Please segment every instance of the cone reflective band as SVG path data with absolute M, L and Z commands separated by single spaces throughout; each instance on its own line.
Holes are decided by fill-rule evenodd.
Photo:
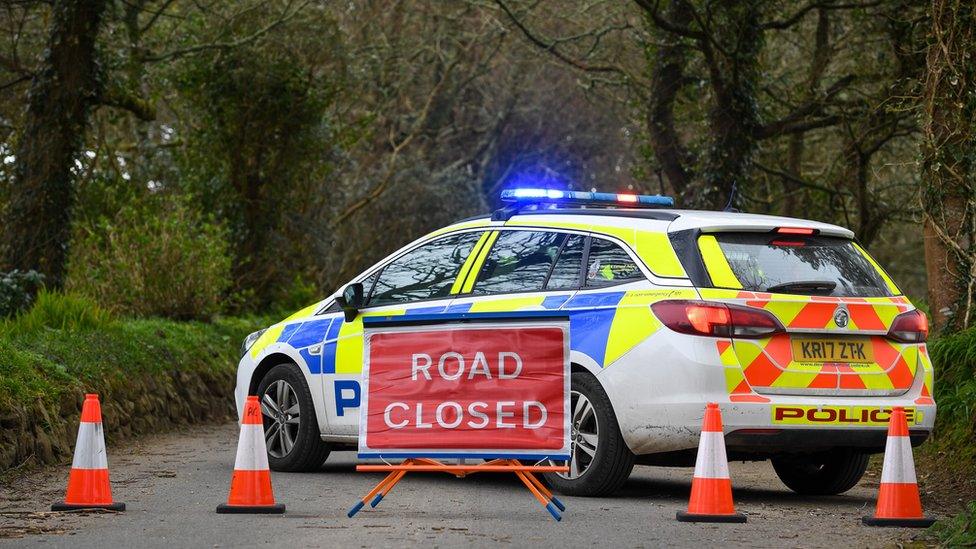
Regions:
M 250 395 L 247 399 L 241 422 L 239 440 L 234 470 L 227 503 L 218 505 L 216 513 L 284 513 L 285 505 L 275 503 L 270 476 L 261 409 L 257 396 Z
M 710 522 L 739 523 L 746 522 L 745 514 L 735 513 L 720 410 L 716 403 L 708 403 L 706 407 L 689 503 L 687 511 L 679 511 L 676 516 L 677 520 L 684 522 Z
M 122 511 L 126 508 L 123 503 L 113 502 L 111 491 L 99 400 L 97 394 L 86 394 L 82 409 L 82 413 L 68 485 L 64 502 L 52 505 L 52 511 L 59 511 L 85 509 L 104 509 Z
M 885 451 L 882 474 L 875 515 L 863 518 L 864 524 L 871 526 L 914 527 L 924 528 L 933 524 L 936 520 L 923 515 L 915 471 L 906 415 L 903 407 L 894 407 L 890 415 L 888 435 Z

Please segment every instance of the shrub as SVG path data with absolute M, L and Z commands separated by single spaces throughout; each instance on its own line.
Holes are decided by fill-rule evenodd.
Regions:
M 976 437 L 976 327 L 959 332 L 941 336 L 928 346 L 936 372 L 935 387 L 935 397 L 938 407 L 936 433 L 942 444 L 956 449 L 957 456 L 961 459 L 976 459 L 976 449 L 972 446 Z
M 84 296 L 58 293 L 42 290 L 38 294 L 33 306 L 26 312 L 4 323 L 1 332 L 12 334 L 24 334 L 35 333 L 45 329 L 55 330 L 88 331 L 103 328 L 111 322 L 111 317 L 107 312 L 96 305 L 93 300 Z
M 101 221 L 78 230 L 73 242 L 66 280 L 66 290 L 92 296 L 101 306 L 117 313 L 138 316 L 161 316 L 180 320 L 208 319 L 220 310 L 222 296 L 229 286 L 231 261 L 224 228 L 206 219 L 181 201 L 161 202 L 154 208 L 124 206 L 113 219 Z
M 12 316 L 28 308 L 33 301 L 34 297 L 43 284 L 43 275 L 33 270 L 24 271 L 16 270 L 0 274 L 0 318 Z

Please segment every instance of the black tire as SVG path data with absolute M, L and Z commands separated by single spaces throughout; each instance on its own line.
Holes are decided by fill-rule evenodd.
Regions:
M 589 465 L 577 478 L 569 479 L 554 473 L 547 473 L 545 477 L 548 483 L 556 490 L 563 494 L 571 496 L 596 497 L 608 495 L 616 491 L 627 481 L 634 466 L 634 456 L 622 438 L 617 420 L 610 401 L 599 382 L 590 373 L 574 372 L 571 379 L 571 390 L 587 398 L 592 405 L 598 427 L 596 452 Z
M 868 465 L 869 455 L 849 449 L 839 449 L 834 451 L 812 454 L 776 457 L 771 460 L 774 470 L 785 485 L 796 493 L 804 495 L 834 495 L 843 493 L 851 489 L 860 481 Z
M 268 459 L 271 470 L 288 472 L 311 471 L 319 469 L 330 453 L 330 446 L 321 439 L 311 395 L 303 374 L 295 364 L 285 364 L 274 366 L 258 384 L 257 395 L 264 405 L 264 397 L 269 388 L 278 381 L 284 381 L 295 391 L 299 408 L 297 434 L 294 438 L 294 444 L 287 453 L 280 457 L 276 457 L 269 450 Z M 265 432 L 268 433 L 276 421 L 263 414 Z

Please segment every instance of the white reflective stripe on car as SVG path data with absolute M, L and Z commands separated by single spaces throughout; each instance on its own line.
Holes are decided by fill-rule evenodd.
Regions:
M 78 436 L 71 468 L 80 469 L 107 469 L 107 458 L 103 435 L 103 428 L 101 423 L 94 423 L 82 422 L 79 426 Z

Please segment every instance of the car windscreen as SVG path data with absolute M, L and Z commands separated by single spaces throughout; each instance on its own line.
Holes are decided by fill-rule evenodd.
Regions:
M 852 241 L 844 238 L 816 235 L 788 235 L 764 233 L 719 233 L 701 238 L 713 237 L 735 278 L 744 290 L 764 292 L 838 296 L 843 297 L 891 297 L 892 293 L 878 269 Z

